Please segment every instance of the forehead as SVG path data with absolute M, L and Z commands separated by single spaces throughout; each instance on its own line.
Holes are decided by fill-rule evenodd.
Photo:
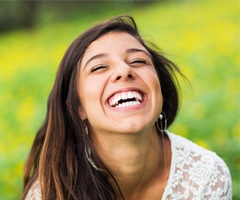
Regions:
M 103 53 L 111 54 L 111 53 L 123 51 L 126 49 L 134 48 L 138 48 L 147 51 L 145 47 L 134 37 L 128 33 L 124 32 L 110 32 L 105 34 L 91 43 L 86 50 L 83 56 L 81 64 L 82 63 L 83 65 L 86 61 L 86 60 L 95 55 Z

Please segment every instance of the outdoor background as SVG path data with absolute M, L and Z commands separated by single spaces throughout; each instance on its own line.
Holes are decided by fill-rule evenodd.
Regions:
M 182 107 L 176 121 L 170 130 L 192 140 L 200 145 L 217 153 L 227 164 L 231 172 L 233 183 L 233 200 L 240 199 L 240 2 L 236 0 L 166 1 L 122 1 L 110 0 L 105 2 L 97 1 L 88 3 L 80 1 L 54 1 L 50 3 L 46 1 L 31 3 L 15 1 L 0 1 L 0 90 L 1 94 L 0 101 L 0 200 L 12 200 L 20 198 L 23 182 L 22 178 L 23 172 L 23 166 L 29 151 L 36 132 L 42 123 L 46 113 L 46 101 L 54 80 L 58 65 L 66 49 L 77 36 L 96 22 L 115 15 L 128 14 L 134 17 L 144 38 L 154 42 L 165 52 L 168 58 L 178 64 L 191 83 L 191 86 L 180 79 L 182 90 Z

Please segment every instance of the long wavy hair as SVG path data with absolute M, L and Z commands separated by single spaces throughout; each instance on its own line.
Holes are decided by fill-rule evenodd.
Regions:
M 86 49 L 92 42 L 108 32 L 125 32 L 136 38 L 150 53 L 160 81 L 162 92 L 164 98 L 163 107 L 169 127 L 175 119 L 179 106 L 178 84 L 176 79 L 175 72 L 181 73 L 176 65 L 165 57 L 155 46 L 150 43 L 146 42 L 141 38 L 134 20 L 131 16 L 119 16 L 100 23 L 89 29 L 75 39 L 66 52 L 59 66 L 54 84 L 49 96 L 48 100 L 46 117 L 43 124 L 37 133 L 24 168 L 24 188 L 22 198 L 23 200 L 34 182 L 39 181 L 43 200 L 73 200 L 105 200 L 116 199 L 116 188 L 120 189 L 117 184 L 113 186 L 109 182 L 109 176 L 114 179 L 106 166 L 101 160 L 98 153 L 92 147 L 90 138 L 86 134 L 84 121 L 80 117 L 79 110 L 81 103 L 77 85 L 79 74 L 79 65 Z M 91 150 L 92 159 L 97 166 L 103 166 L 102 168 L 110 173 L 107 174 L 96 170 L 89 164 L 84 148 L 86 144 Z

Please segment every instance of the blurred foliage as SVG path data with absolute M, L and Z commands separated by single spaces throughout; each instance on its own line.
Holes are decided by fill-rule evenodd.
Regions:
M 114 15 L 130 13 L 136 20 L 142 35 L 147 39 L 157 43 L 170 59 L 177 63 L 191 82 L 191 87 L 180 79 L 182 90 L 182 108 L 176 121 L 171 128 L 171 131 L 189 138 L 200 145 L 217 153 L 227 163 L 232 175 L 234 200 L 240 199 L 240 179 L 239 175 L 240 165 L 240 66 L 240 30 L 239 1 L 197 1 L 157 3 L 146 6 L 136 7 L 132 4 L 118 2 L 114 4 L 102 5 L 98 10 L 86 9 L 78 13 L 76 8 L 67 16 L 63 14 L 62 17 L 51 11 L 51 6 L 45 5 L 37 18 L 38 22 L 34 30 L 17 30 L 0 35 L 0 50 L 1 54 L 0 65 L 0 89 L 1 93 L 0 106 L 0 199 L 8 200 L 19 199 L 22 188 L 22 182 L 23 166 L 36 132 L 43 121 L 46 110 L 46 100 L 54 80 L 57 67 L 66 49 L 76 36 L 95 22 Z
M 84 0 L 73 0 L 55 1 L 37 0 L 39 1 L 31 0 L 17 0 L 19 1 L 12 0 L 7 1 L 0 1 L 0 32 L 6 32 L 11 31 L 17 29 L 31 29 L 38 25 L 41 21 L 43 12 L 48 16 L 56 16 L 62 19 L 71 19 L 73 15 L 77 13 L 78 17 L 80 12 L 89 14 L 89 9 L 93 13 L 106 9 L 113 6 L 119 5 L 123 6 L 127 5 L 127 7 L 131 6 L 144 6 L 149 5 L 157 1 L 154 0 L 130 0 L 126 2 L 125 0 L 90 0 L 92 1 Z M 157 0 L 160 2 L 170 1 L 168 0 Z
M 21 28 L 26 28 L 24 29 L 32 28 L 35 24 L 36 17 L 38 5 L 39 5 L 39 1 L 34 1 L 23 0 L 19 1 L 0 1 L 0 32 L 3 32 Z

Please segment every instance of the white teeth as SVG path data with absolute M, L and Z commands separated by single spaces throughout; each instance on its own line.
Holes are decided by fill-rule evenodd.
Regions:
M 119 104 L 114 107 L 119 108 L 134 106 L 140 104 L 140 102 L 138 101 L 133 101 L 129 102 L 126 102 Z
M 132 92 L 128 92 L 127 94 L 127 98 L 133 98 L 133 93 Z
M 109 102 L 110 106 L 118 108 L 123 107 L 127 107 L 136 105 L 141 103 L 142 101 L 142 94 L 136 91 L 127 91 L 129 92 L 124 92 L 118 93 L 114 95 Z M 126 102 L 119 103 L 120 100 L 128 100 L 126 99 L 131 99 L 130 101 L 126 101 Z
M 126 93 L 122 93 L 122 99 L 127 99 L 128 98 L 128 94 Z

